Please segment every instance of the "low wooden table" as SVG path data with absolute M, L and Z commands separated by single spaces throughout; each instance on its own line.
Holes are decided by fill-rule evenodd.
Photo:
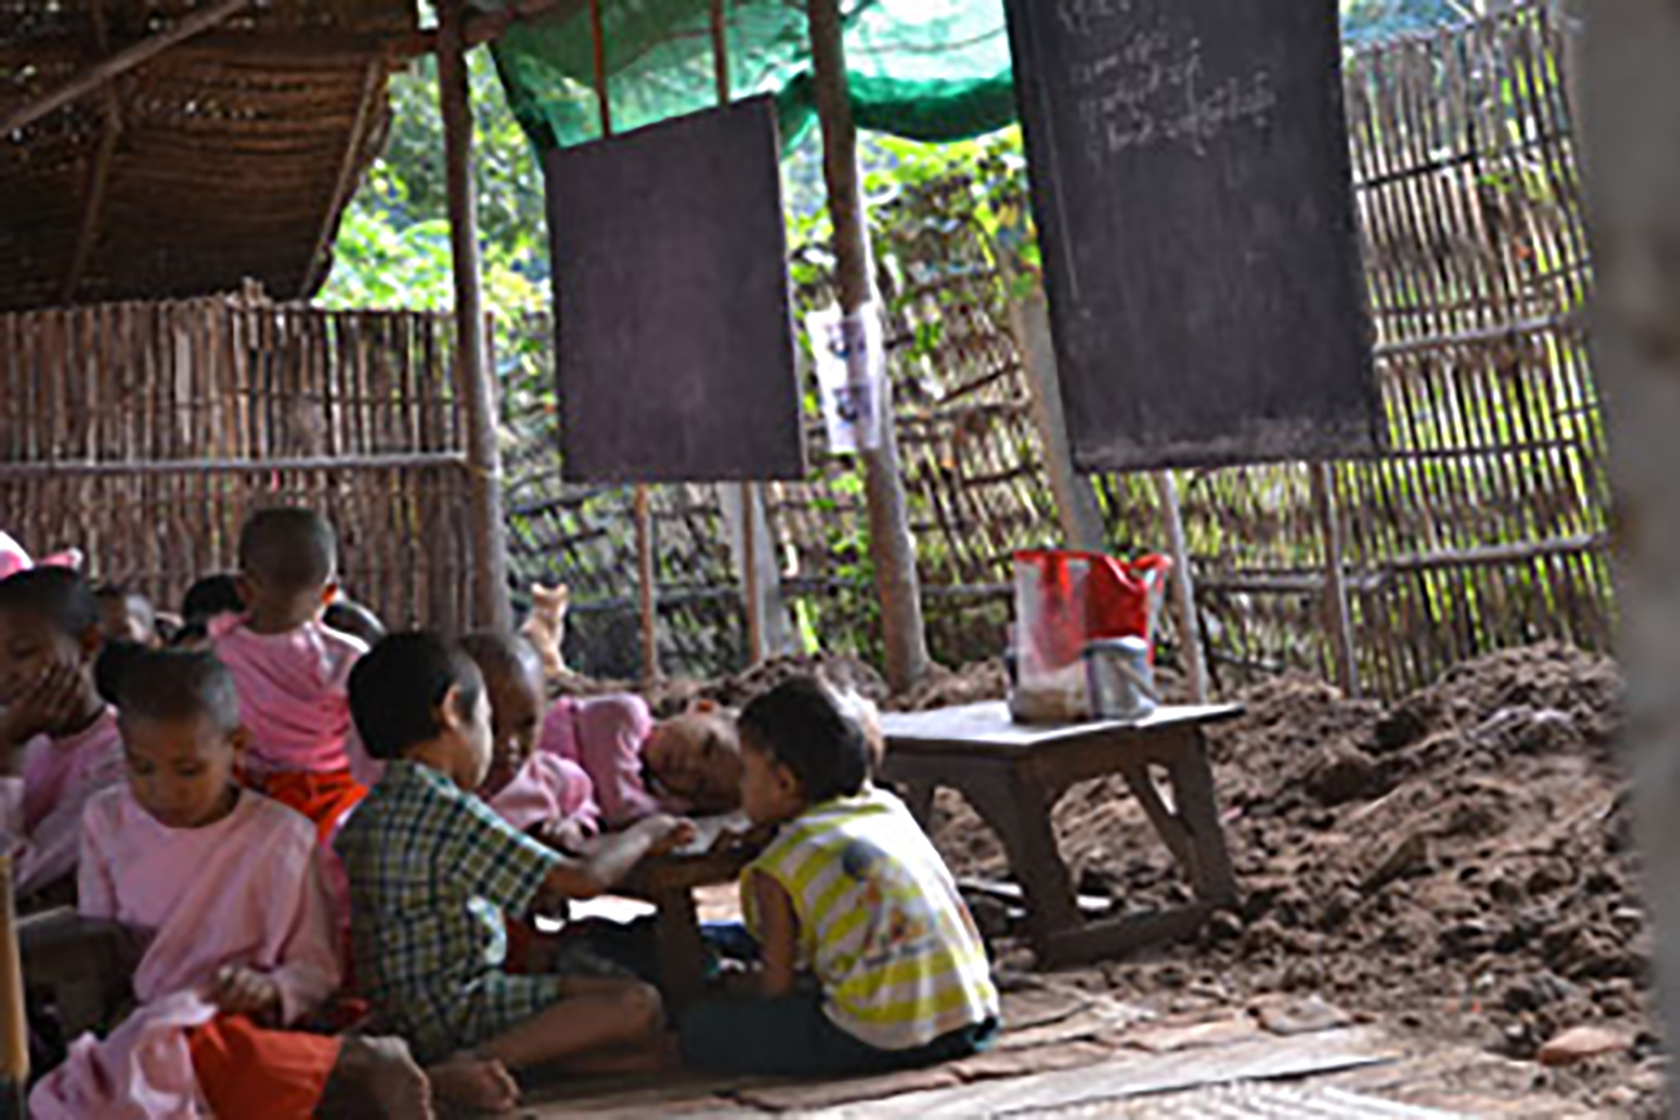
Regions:
M 669 1007 L 680 1010 L 700 994 L 704 983 L 704 952 L 693 893 L 696 888 L 734 882 L 751 859 L 748 853 L 714 851 L 719 837 L 726 832 L 746 832 L 749 823 L 740 815 L 696 819 L 697 839 L 682 851 L 644 861 L 616 892 L 654 904 L 658 908 L 655 920 L 659 964 L 664 996 Z
M 1215 909 L 1234 902 L 1237 892 L 1206 752 L 1204 727 L 1242 714 L 1237 706 L 1164 707 L 1140 723 L 1096 722 L 1061 725 L 1018 724 L 1012 720 L 1005 703 L 995 702 L 882 717 L 887 747 L 882 776 L 905 789 L 910 808 L 925 824 L 936 786 L 948 786 L 960 792 L 1001 839 L 1028 906 L 1028 936 L 1041 965 L 1069 964 L 1122 954 L 1141 945 L 1190 935 Z M 1075 890 L 1052 828 L 1052 809 L 1072 783 L 1119 773 L 1184 871 L 1194 892 L 1194 902 L 1152 914 L 1084 921 L 1080 915 Z M 1169 787 L 1164 796 L 1155 771 L 1163 771 Z

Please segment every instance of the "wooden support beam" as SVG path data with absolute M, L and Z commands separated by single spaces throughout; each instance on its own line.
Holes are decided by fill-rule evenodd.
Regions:
M 1323 600 L 1323 615 L 1338 685 L 1349 698 L 1356 698 L 1361 694 L 1350 608 L 1345 579 L 1345 560 L 1335 478 L 1328 463 L 1315 463 L 1310 467 L 1312 499 L 1324 542 L 1325 593 Z
M 881 607 L 887 682 L 896 691 L 906 691 L 929 671 L 931 663 L 927 648 L 914 544 L 908 525 L 903 481 L 900 475 L 890 378 L 882 381 L 881 447 L 859 454 L 864 463 L 870 546 Z M 853 314 L 872 300 L 872 276 L 865 207 L 858 170 L 856 129 L 849 94 L 839 0 L 807 0 L 817 110 L 823 138 L 824 172 L 834 236 L 841 312 Z
M 467 0 L 442 0 L 439 6 L 440 24 L 438 71 L 441 110 L 444 129 L 457 336 L 456 384 L 463 415 L 469 471 L 469 529 L 474 552 L 472 599 L 477 625 L 511 629 L 500 463 L 496 437 L 496 399 L 485 330 L 472 159 L 472 122 L 464 30 Z
M 1188 548 L 1176 483 L 1170 471 L 1162 470 L 1153 474 L 1173 567 L 1171 592 L 1178 632 L 1182 667 L 1189 681 L 1194 702 L 1200 704 L 1207 703 L 1210 696 L 1210 680 L 1200 632 L 1191 555 Z
M 251 6 L 256 0 L 222 0 L 213 6 L 192 12 L 168 29 L 145 39 L 90 67 L 57 89 L 12 111 L 0 120 L 0 137 L 21 129 L 107 83 L 112 79 L 141 65 L 174 45 L 219 25 L 242 10 Z
M 1039 431 L 1046 467 L 1055 497 L 1062 535 L 1070 548 L 1094 552 L 1104 551 L 1106 544 L 1102 514 L 1089 479 L 1077 472 L 1073 462 L 1059 383 L 1046 299 L 1041 291 L 1011 303 L 1011 323 L 1030 390 L 1032 418 Z
M 28 1029 L 15 904 L 15 886 L 12 860 L 9 855 L 0 855 L 0 1116 L 15 1117 L 20 1120 L 27 1115 L 25 1103 L 30 1071 Z
M 355 121 L 350 131 L 335 182 L 323 209 L 316 241 L 309 260 L 308 269 L 301 290 L 305 299 L 311 296 L 327 278 L 327 267 L 339 223 L 338 219 L 357 183 L 356 168 L 385 81 L 385 63 L 378 57 L 369 60 L 366 66 L 363 87 Z
M 114 82 L 105 82 L 100 88 L 104 110 L 100 141 L 91 165 L 75 253 L 61 293 L 61 303 L 69 306 L 80 286 L 100 230 L 111 165 L 123 127 L 121 103 L 114 89 Z M 91 9 L 96 48 L 100 56 L 106 55 L 109 47 L 103 0 L 96 0 Z

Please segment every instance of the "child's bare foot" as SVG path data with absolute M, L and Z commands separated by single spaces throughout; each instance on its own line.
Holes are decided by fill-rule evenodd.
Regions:
M 455 1106 L 480 1112 L 504 1113 L 512 1110 L 519 1100 L 519 1088 L 512 1076 L 500 1061 L 479 1058 L 469 1053 L 462 1053 L 432 1067 L 426 1072 L 432 1088 L 440 1100 Z
M 357 1094 L 377 1107 L 379 1115 L 397 1120 L 417 1117 L 426 1120 L 434 1116 L 431 1087 L 424 1072 L 411 1056 L 408 1046 L 400 1038 L 347 1036 L 342 1041 L 339 1059 L 332 1078 L 343 1089 Z M 361 1108 L 345 1115 L 367 1115 Z

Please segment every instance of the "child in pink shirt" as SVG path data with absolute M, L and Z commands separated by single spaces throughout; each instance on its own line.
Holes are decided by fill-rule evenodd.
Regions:
M 13 856 L 20 898 L 70 880 L 76 866 L 83 808 L 96 793 L 121 779 L 122 764 L 115 714 L 96 694 L 92 667 L 100 646 L 98 608 L 90 588 L 78 573 L 64 567 L 23 570 L 0 582 L 0 748 L 0 842 Z
M 551 708 L 543 724 L 537 751 L 575 762 L 589 775 L 603 826 L 614 830 L 656 813 L 717 814 L 730 812 L 739 807 L 740 753 L 734 721 L 729 713 L 708 701 L 697 701 L 684 714 L 655 722 L 645 701 L 628 693 L 587 698 L 562 698 Z
M 431 1116 L 431 1093 L 506 1075 L 485 1063 L 458 1064 L 426 1076 L 397 1039 L 335 1038 L 288 1030 L 333 992 L 341 974 L 318 871 L 316 836 L 299 816 L 233 783 L 233 767 L 243 739 L 233 678 L 214 657 L 201 651 L 140 652 L 124 667 L 119 686 L 129 782 L 104 792 L 88 806 L 84 826 L 79 909 L 85 918 L 116 922 L 143 935 L 147 947 L 132 981 L 140 1007 L 103 1041 L 87 1034 L 73 1043 L 66 1063 L 42 1080 L 30 1096 L 31 1114 L 43 1120 L 97 1116 L 110 1120 L 219 1116 L 271 1120 L 301 1120 L 342 1097 L 361 1097 L 359 1115 Z
M 251 743 L 241 773 L 252 786 L 309 817 L 324 840 L 367 791 L 351 774 L 352 735 L 347 686 L 350 669 L 368 650 L 360 640 L 323 625 L 320 615 L 336 594 L 337 543 L 331 526 L 312 510 L 270 507 L 253 515 L 241 531 L 239 587 L 246 613 L 216 620 L 211 628 L 213 650 L 233 673 Z
M 506 822 L 554 847 L 577 853 L 600 828 L 600 810 L 594 799 L 592 780 L 579 764 L 556 753 L 536 749 L 543 713 L 543 661 L 534 646 L 523 637 L 495 631 L 480 631 L 462 639 L 461 648 L 474 660 L 484 678 L 491 711 L 492 753 L 489 772 L 478 793 Z

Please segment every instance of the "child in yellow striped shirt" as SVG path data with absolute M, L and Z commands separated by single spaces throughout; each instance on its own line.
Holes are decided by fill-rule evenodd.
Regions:
M 956 1059 L 985 1048 L 997 1031 L 998 999 L 982 941 L 946 867 L 901 801 L 869 783 L 869 737 L 847 703 L 814 678 L 788 681 L 750 703 L 740 715 L 743 808 L 757 825 L 776 828 L 774 839 L 741 876 L 746 921 L 762 952 L 757 998 L 711 1000 L 694 1006 L 680 1024 L 684 1056 L 691 1065 L 720 1072 L 813 1075 L 886 1071 Z

